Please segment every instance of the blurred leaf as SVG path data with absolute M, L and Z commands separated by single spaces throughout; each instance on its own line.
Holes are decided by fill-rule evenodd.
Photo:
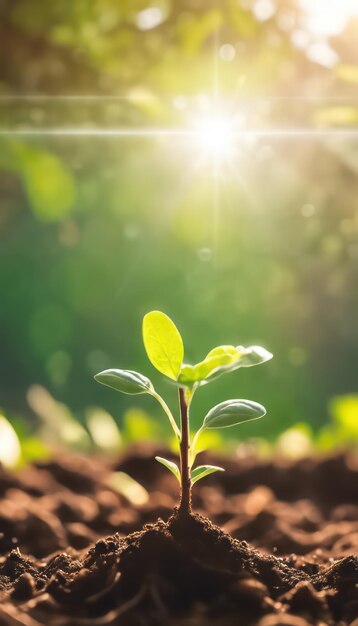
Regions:
M 291 459 L 298 459 L 306 457 L 313 452 L 314 446 L 312 430 L 309 425 L 304 422 L 296 424 L 282 433 L 277 440 L 277 449 L 285 456 Z
M 164 434 L 168 434 L 169 429 L 166 430 L 167 421 L 161 424 L 155 419 L 150 417 L 146 412 L 141 409 L 133 407 L 127 410 L 123 416 L 123 424 L 122 433 L 123 439 L 127 442 L 142 440 L 143 441 L 160 441 L 164 432 Z
M 23 439 L 21 437 L 22 463 L 27 463 L 39 461 L 49 459 L 52 454 L 50 450 L 39 437 L 27 437 Z
M 202 465 L 204 466 L 199 466 L 192 470 L 191 475 L 191 479 L 193 484 L 205 477 L 215 472 L 221 471 L 225 471 L 224 469 L 218 466 L 206 465 Z
M 0 463 L 6 467 L 13 468 L 18 464 L 21 458 L 21 448 L 19 439 L 13 427 L 4 415 L 0 415 Z
M 180 471 L 177 465 L 173 462 L 166 459 L 162 457 L 156 456 L 155 459 L 160 463 L 166 467 L 170 472 L 172 472 L 179 482 L 180 484 L 181 482 Z
M 208 37 L 217 30 L 221 23 L 223 17 L 221 11 L 217 10 L 205 11 L 202 15 L 196 14 L 192 14 L 188 12 L 183 13 L 177 23 L 177 30 L 182 48 L 185 52 L 191 55 L 195 54 L 200 48 Z
M 41 221 L 52 222 L 61 220 L 68 216 L 73 206 L 75 198 L 75 185 L 70 171 L 56 155 L 22 144 L 16 144 L 14 148 L 19 166 L 19 170 L 24 182 L 29 201 L 34 213 Z
M 122 441 L 119 429 L 115 421 L 111 415 L 103 409 L 96 408 L 86 410 L 86 423 L 93 440 L 97 447 L 105 451 L 118 451 Z
M 315 441 L 315 448 L 320 451 L 326 452 L 337 448 L 342 443 L 341 439 L 338 435 L 336 426 L 330 425 L 324 425 L 319 431 Z
M 334 69 L 335 74 L 340 78 L 345 81 L 350 83 L 357 84 L 358 82 L 358 66 L 356 65 L 342 64 L 338 64 Z
M 109 369 L 96 374 L 94 377 L 96 381 L 113 389 L 129 395 L 135 395 L 154 392 L 153 386 L 151 382 L 148 378 L 137 372 L 129 370 Z
M 123 472 L 115 472 L 108 478 L 108 485 L 111 487 L 128 500 L 128 502 L 134 506 L 144 506 L 149 500 L 149 495 L 146 489 L 132 477 Z
M 175 325 L 169 317 L 160 311 L 152 311 L 144 316 L 143 323 L 143 339 L 146 351 L 149 359 L 156 369 L 173 380 L 177 380 L 183 360 L 184 350 L 182 339 L 180 334 Z
M 254 17 L 248 6 L 243 7 L 235 0 L 229 0 L 228 4 L 230 8 L 230 22 L 238 34 L 244 39 L 250 39 L 258 35 L 259 26 Z
M 27 398 L 29 405 L 34 412 L 38 415 L 42 422 L 41 431 L 41 435 L 45 441 L 52 445 L 63 445 L 80 449 L 91 449 L 90 437 L 85 429 L 73 416 L 67 406 L 55 400 L 45 388 L 39 385 L 32 385 L 27 392 Z
M 332 399 L 330 405 L 330 411 L 336 424 L 339 426 L 345 436 L 354 440 L 358 441 L 358 394 L 349 394 L 351 395 L 338 396 Z
M 241 423 L 257 419 L 263 417 L 266 413 L 265 407 L 253 401 L 235 399 L 225 401 L 217 405 L 210 410 L 206 416 L 203 423 L 203 428 L 224 428 L 234 426 Z
M 213 430 L 205 430 L 200 433 L 200 438 L 198 443 L 195 448 L 195 453 L 196 455 L 203 451 L 211 448 L 217 450 L 221 450 L 224 452 L 228 452 L 228 442 L 224 439 L 223 434 L 219 431 Z

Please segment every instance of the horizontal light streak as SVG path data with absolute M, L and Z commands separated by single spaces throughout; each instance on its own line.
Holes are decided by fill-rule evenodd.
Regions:
M 200 131 L 192 129 L 166 128 L 150 129 L 146 128 L 142 129 L 116 128 L 88 128 L 30 128 L 0 129 L 0 136 L 42 136 L 85 137 L 110 137 L 117 138 L 136 137 L 140 138 L 151 137 L 162 137 L 197 138 L 201 135 Z M 349 137 L 358 136 L 358 128 L 328 128 L 324 129 L 302 128 L 274 128 L 270 129 L 250 129 L 234 131 L 232 137 L 239 138 L 268 137 L 277 138 L 293 137 L 297 138 L 302 137 L 313 137 L 340 136 Z
M 64 101 L 68 100 L 73 101 L 109 101 L 113 100 L 126 101 L 143 101 L 151 99 L 156 94 L 134 94 L 125 95 L 116 95 L 66 94 L 59 95 L 43 94 L 0 94 L 0 102 L 25 101 Z M 302 95 L 298 94 L 286 95 L 273 95 L 258 94 L 247 96 L 243 95 L 236 98 L 237 102 L 247 101 L 288 100 L 328 102 L 333 101 L 340 101 L 355 102 L 358 100 L 358 96 L 350 94 L 342 95 Z M 167 96 L 160 99 L 172 101 L 172 97 Z M 190 100 L 195 99 L 196 95 L 187 97 Z

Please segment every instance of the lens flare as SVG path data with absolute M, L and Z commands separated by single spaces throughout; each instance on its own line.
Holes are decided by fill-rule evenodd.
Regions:
M 234 150 L 234 144 L 235 134 L 234 129 L 229 120 L 222 117 L 213 115 L 202 120 L 198 123 L 197 138 L 199 149 L 208 156 L 220 160 L 230 157 Z

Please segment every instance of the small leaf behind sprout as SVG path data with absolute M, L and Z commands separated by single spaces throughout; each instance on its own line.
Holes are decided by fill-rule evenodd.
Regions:
M 225 471 L 224 469 L 218 466 L 206 465 L 202 465 L 204 466 L 199 466 L 192 470 L 191 475 L 191 479 L 193 484 L 205 477 L 215 472 L 220 471 Z
M 203 385 L 208 383 L 225 373 L 230 372 L 242 367 L 248 367 L 260 364 L 271 359 L 273 355 L 265 349 L 259 346 L 251 346 L 247 347 L 241 346 L 222 345 L 215 348 L 209 352 L 204 360 L 193 366 L 184 364 L 181 369 L 179 379 L 182 384 L 187 385 L 199 384 Z
M 178 466 L 173 462 L 166 459 L 162 457 L 156 456 L 155 459 L 160 463 L 165 466 L 168 470 L 172 472 L 179 482 L 180 483 L 181 482 L 180 473 Z
M 151 394 L 154 390 L 152 383 L 148 378 L 137 372 L 129 370 L 109 369 L 99 373 L 94 376 L 95 380 L 100 383 L 123 393 L 134 395 L 147 393 Z
M 184 364 L 181 369 L 179 378 L 180 382 L 191 384 L 202 381 L 208 377 L 221 366 L 230 364 L 239 359 L 239 355 L 234 347 L 235 346 L 220 346 L 210 351 L 203 361 L 200 362 L 193 366 Z
M 213 407 L 208 413 L 204 419 L 203 428 L 223 428 L 233 426 L 248 421 L 254 420 L 264 416 L 266 412 L 265 408 L 261 405 L 253 401 L 238 399 L 233 399 L 221 403 Z

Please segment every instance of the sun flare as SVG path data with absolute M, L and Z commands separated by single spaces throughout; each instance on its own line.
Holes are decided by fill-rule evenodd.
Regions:
M 214 111 L 203 114 L 198 118 L 193 121 L 193 130 L 194 138 L 198 152 L 204 160 L 214 162 L 216 165 L 230 162 L 238 152 L 238 136 L 244 125 L 244 118 L 240 115 L 233 115 L 221 111 Z
M 220 116 L 213 115 L 203 119 L 198 123 L 197 138 L 199 149 L 208 156 L 217 159 L 221 159 L 229 157 L 234 148 L 234 129 L 230 121 Z

